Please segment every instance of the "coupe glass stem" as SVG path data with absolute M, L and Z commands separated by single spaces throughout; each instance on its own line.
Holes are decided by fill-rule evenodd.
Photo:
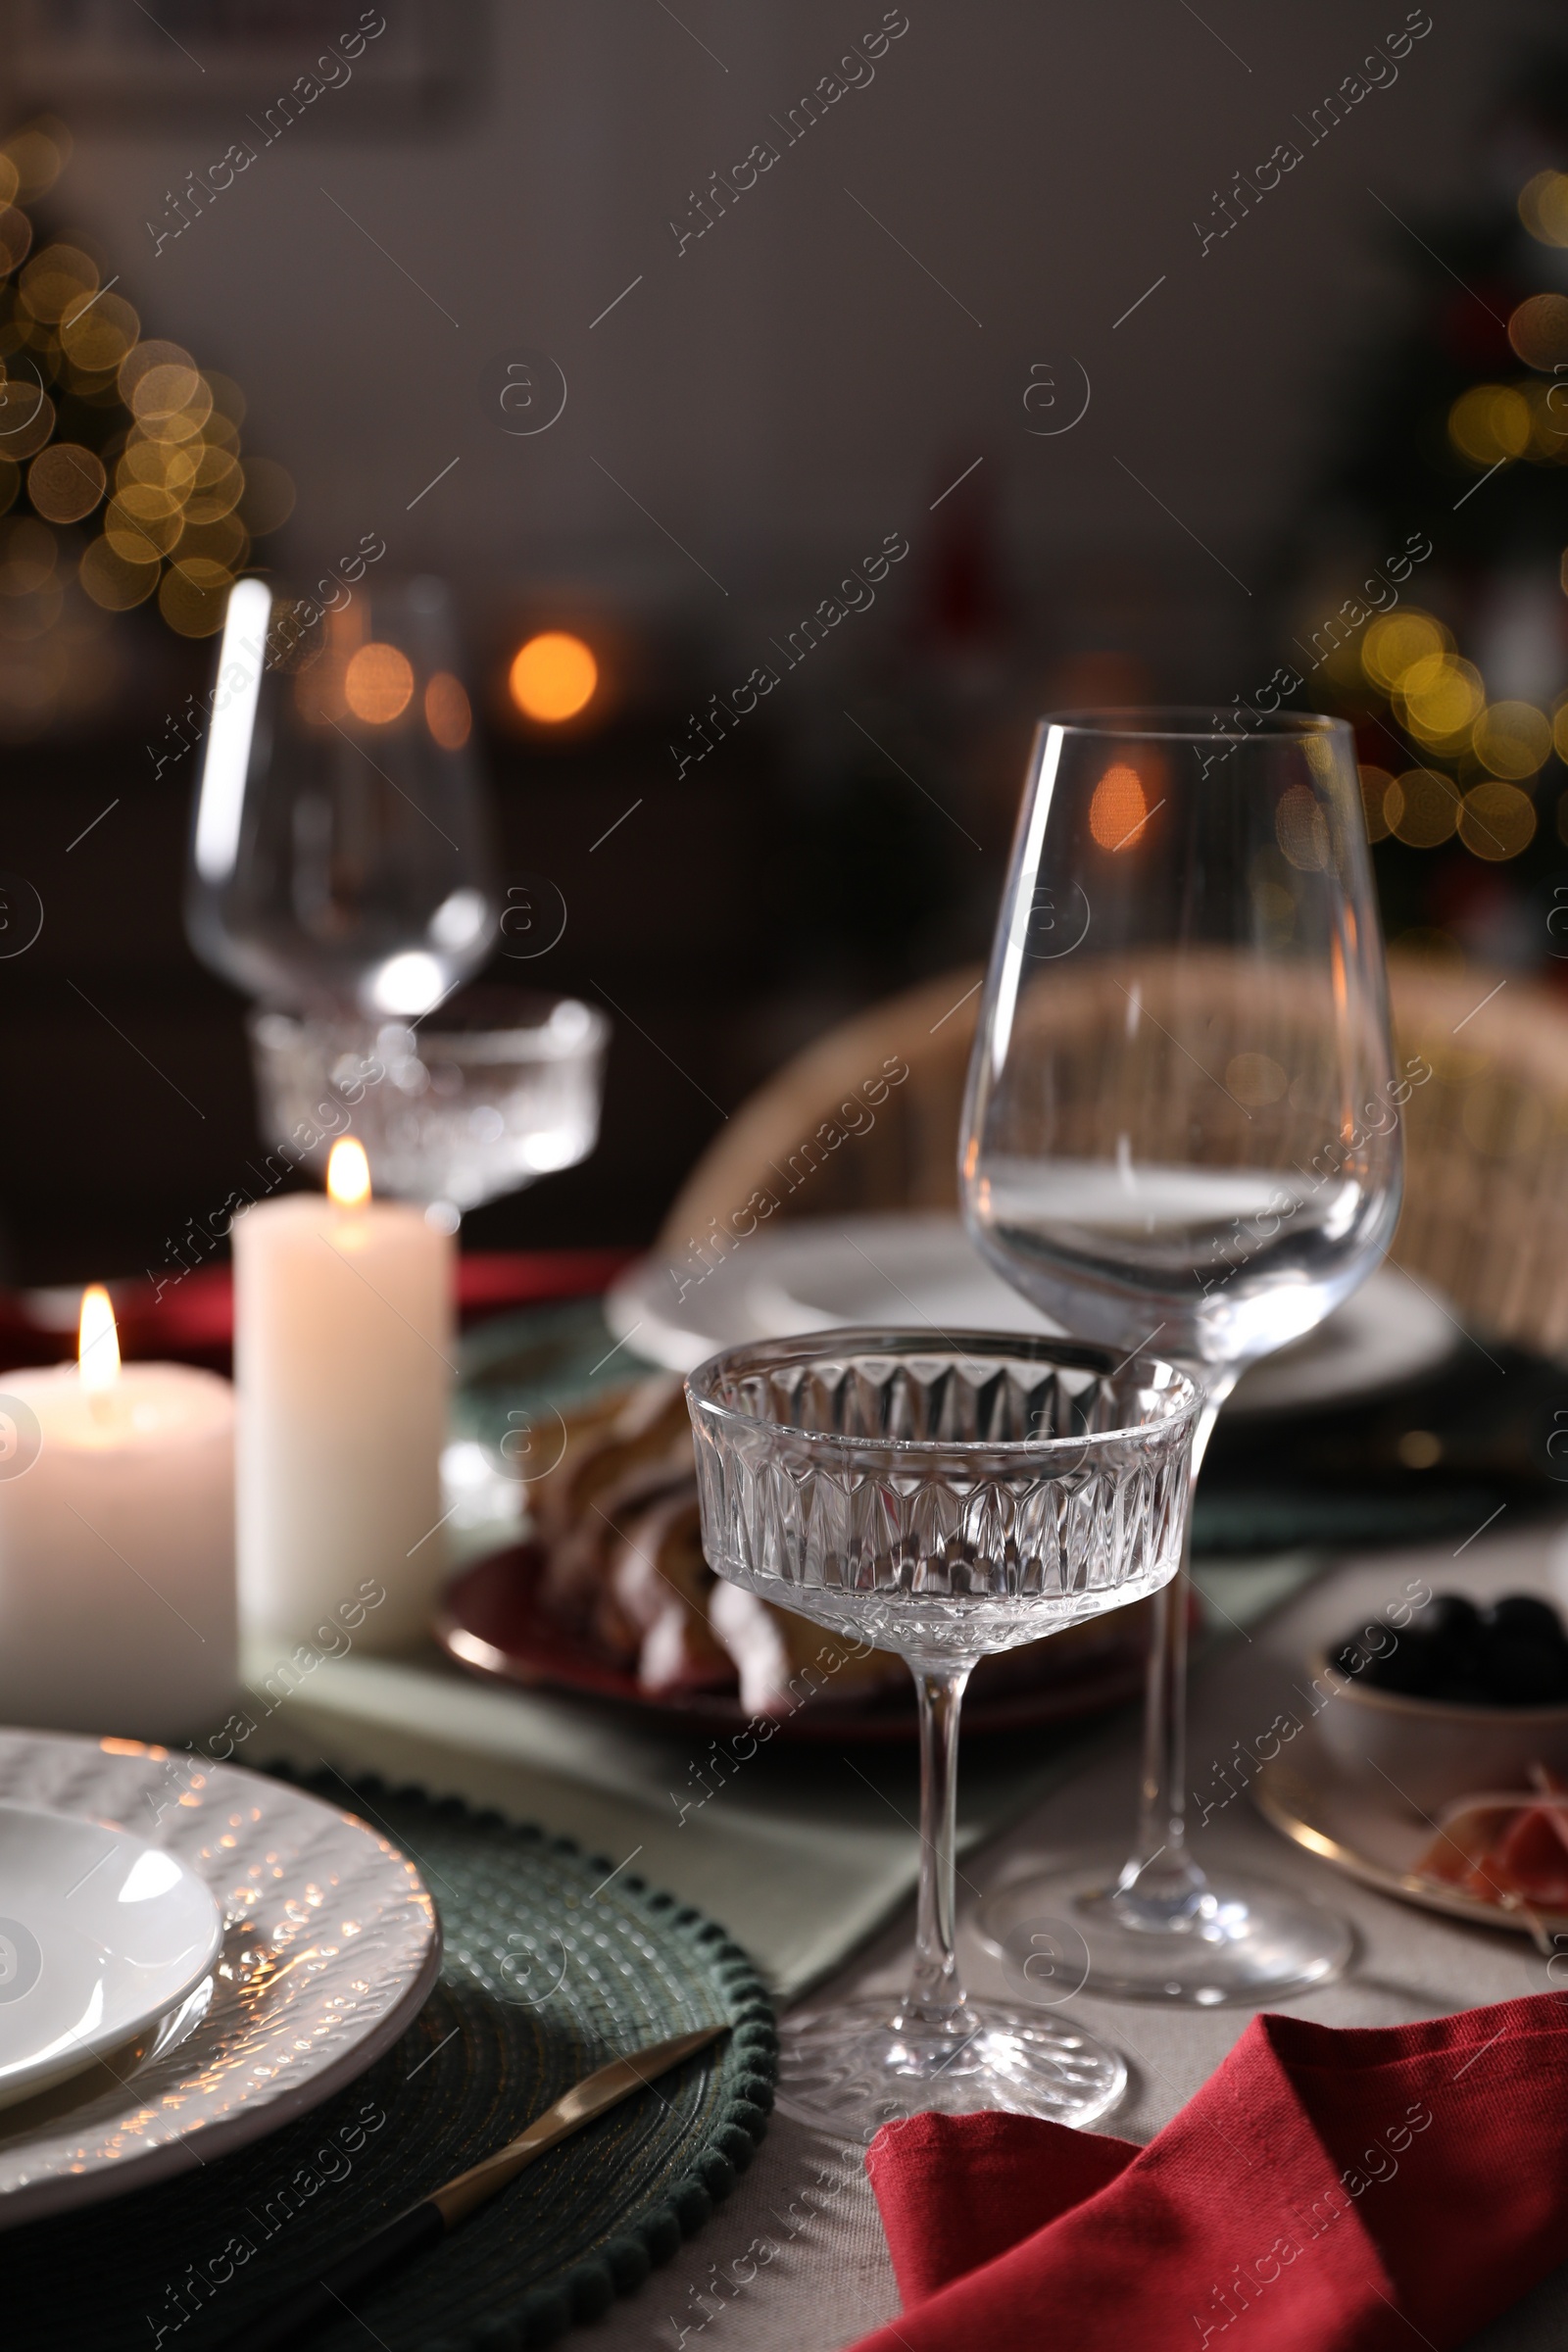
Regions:
M 1144 1755 L 1137 1842 L 1110 1900 L 1124 1924 L 1164 1931 L 1197 1914 L 1207 1892 L 1203 1872 L 1188 1850 L 1185 1816 L 1186 1686 L 1193 1499 L 1200 1468 L 1220 1408 L 1239 1378 L 1239 1367 L 1212 1370 L 1203 1377 L 1204 1402 L 1195 1424 L 1180 1570 L 1153 1597 L 1154 1618 L 1148 1675 Z
M 918 1694 L 921 1773 L 920 1854 L 915 1968 L 896 2025 L 961 2032 L 966 1997 L 959 1979 L 955 1947 L 956 1877 L 956 1804 L 959 1719 L 962 1696 L 973 1663 L 921 1666 L 910 1661 Z

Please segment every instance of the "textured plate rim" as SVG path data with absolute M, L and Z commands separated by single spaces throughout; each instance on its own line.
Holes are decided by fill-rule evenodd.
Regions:
M 87 2171 L 50 2173 L 9 2188 L 0 2183 L 0 2231 L 75 2207 L 98 2203 L 189 2170 L 267 2133 L 308 2112 L 362 2074 L 397 2039 L 426 1998 L 440 1969 L 443 1948 L 439 1913 L 414 1863 L 390 1839 L 384 1839 L 428 1903 L 429 1932 L 419 1966 L 379 2019 L 317 2073 L 280 2086 L 263 2085 L 224 2115 L 199 2121 L 139 2152 L 98 2162 Z M 306 1786 L 241 1765 L 208 1761 L 211 1769 L 311 1804 L 375 1841 L 383 1837 L 372 1825 Z M 4 1725 L 0 1739 L 105 1754 L 101 1741 L 92 1737 Z M 153 1743 L 122 1741 L 111 1752 L 161 1761 L 162 1753 Z M 0 2110 L 0 2139 L 4 2136 L 5 2110 Z M 109 1819 L 94 1813 L 77 1818 Z M 54 2131 L 65 2119 L 51 2119 Z

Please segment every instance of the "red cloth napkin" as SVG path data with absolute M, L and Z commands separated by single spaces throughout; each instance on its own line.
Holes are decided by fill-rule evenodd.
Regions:
M 1282 2015 L 1257 2016 L 1207 2083 L 1148 2146 L 1007 2114 L 920 2115 L 882 2130 L 866 2157 L 906 2308 L 899 2322 L 865 2338 L 856 2352 L 1414 2352 L 1457 2346 L 1568 2257 L 1568 1994 L 1549 1993 L 1396 2028 L 1341 2032 Z

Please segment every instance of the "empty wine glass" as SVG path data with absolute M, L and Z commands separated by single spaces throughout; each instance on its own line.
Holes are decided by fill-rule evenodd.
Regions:
M 423 576 L 404 583 L 362 580 L 330 612 L 249 577 L 230 591 L 195 804 L 186 890 L 186 929 L 197 954 L 213 968 L 272 1008 L 400 1019 L 421 1017 L 483 962 L 493 943 L 498 908 L 482 776 L 472 745 L 472 711 L 458 673 L 447 590 Z
M 906 1657 L 917 1684 L 921 1757 L 920 1866 L 915 1972 L 905 1998 L 854 2004 L 784 2022 L 780 2103 L 812 2126 L 858 2139 L 907 2112 L 996 2107 L 1086 2125 L 1116 2103 L 1127 2078 L 1119 2056 L 1062 2021 L 968 2000 L 955 1957 L 955 1825 L 958 1718 L 964 1685 L 979 1655 L 1027 1642 L 1152 1592 L 1177 1571 L 1199 1396 L 1193 1381 L 1164 1362 L 1020 1335 L 847 1330 L 739 1348 L 713 1358 L 689 1377 L 705 1551 L 715 1572 L 779 1606 Z
M 1342 720 L 1237 712 L 1106 710 L 1048 718 L 1037 734 L 974 1049 L 960 1149 L 960 1190 L 967 1226 L 986 1258 L 1063 1329 L 1118 1349 L 1155 1348 L 1196 1372 L 1205 1398 L 1191 1456 L 1195 1477 L 1218 1409 L 1248 1363 L 1309 1331 L 1367 1275 L 1391 1241 L 1401 1196 L 1400 1103 L 1410 1089 L 1393 1073 L 1383 955 L 1350 730 Z M 1069 1912 L 1087 1937 L 1094 1989 L 1200 2004 L 1276 1993 L 1332 1976 L 1349 1953 L 1348 1930 L 1318 1903 L 1225 1869 L 1205 1874 L 1192 1852 L 1185 1815 L 1184 1732 L 1187 1581 L 1183 1574 L 1157 1599 L 1138 1841 L 1131 1859 L 1098 1856 L 1004 1886 L 981 1911 L 982 1928 L 1002 1948 L 1029 1917 Z

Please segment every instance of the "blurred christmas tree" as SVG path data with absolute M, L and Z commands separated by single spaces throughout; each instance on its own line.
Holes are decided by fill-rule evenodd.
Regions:
M 1353 416 L 1319 513 L 1346 522 L 1358 549 L 1388 553 L 1429 540 L 1432 553 L 1393 587 L 1394 563 L 1324 630 L 1322 600 L 1299 614 L 1298 643 L 1313 645 L 1312 694 L 1355 719 L 1367 815 L 1392 940 L 1529 963 L 1564 947 L 1547 932 L 1542 904 L 1568 843 L 1568 52 L 1533 55 L 1512 77 L 1483 126 L 1474 199 L 1438 220 L 1406 212 L 1385 224 L 1411 290 L 1401 329 L 1362 367 Z
M 182 637 L 204 637 L 221 627 L 228 586 L 250 560 L 253 540 L 285 520 L 294 493 L 281 466 L 240 455 L 244 403 L 238 387 L 171 342 L 143 338 L 139 316 L 112 277 L 106 285 L 84 239 L 36 237 L 32 211 L 54 186 L 70 156 L 71 137 L 62 122 L 43 118 L 0 145 L 0 735 L 12 741 L 41 734 L 63 711 L 77 716 L 118 678 L 105 616 L 152 605 Z

